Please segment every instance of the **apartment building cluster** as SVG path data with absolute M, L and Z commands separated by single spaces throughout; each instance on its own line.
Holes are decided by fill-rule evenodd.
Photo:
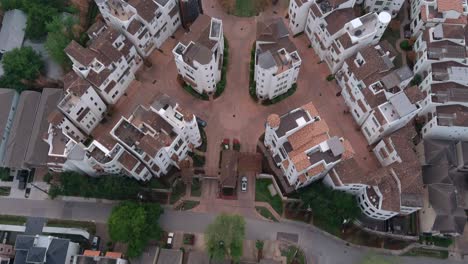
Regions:
M 181 20 L 179 10 L 179 3 L 175 0 L 136 0 L 132 1 L 118 0 L 95 0 L 98 7 L 107 24 L 124 34 L 134 45 L 141 56 L 148 57 L 155 48 L 159 48 L 178 28 L 181 24 Z
M 294 35 L 305 32 L 311 43 L 311 45 L 316 53 L 322 61 L 326 62 L 332 73 L 336 73 L 342 66 L 345 60 L 354 54 L 360 49 L 369 45 L 378 43 L 391 20 L 392 16 L 384 7 L 380 8 L 373 7 L 370 12 L 360 16 L 356 16 L 355 9 L 356 0 L 296 0 L 290 2 L 289 9 L 289 26 Z M 365 5 L 372 6 L 371 1 L 365 1 Z
M 330 136 L 328 126 L 324 120 L 320 118 L 319 114 L 312 102 L 280 116 L 276 114 L 272 114 L 267 118 L 264 140 L 264 144 L 269 151 L 275 164 L 280 168 L 286 179 L 288 185 L 295 189 L 303 187 L 322 178 L 339 163 L 352 158 L 354 151 L 350 143 L 343 138 L 335 136 Z
M 173 166 L 178 167 L 180 162 L 187 158 L 188 152 L 202 143 L 195 116 L 181 107 L 165 94 L 152 95 L 151 101 L 137 102 L 135 98 L 127 96 L 134 80 L 136 71 L 141 67 L 144 58 L 155 48 L 159 47 L 179 27 L 180 21 L 177 1 L 128 1 L 109 0 L 107 1 L 96 1 L 106 22 L 99 21 L 87 31 L 91 41 L 86 48 L 73 41 L 65 50 L 73 64 L 73 70 L 64 77 L 64 96 L 57 105 L 57 109 L 48 116 L 49 125 L 44 137 L 49 146 L 47 165 L 49 169 L 59 172 L 69 170 L 95 176 L 106 174 L 123 174 L 144 181 L 163 175 Z M 124 106 L 118 103 L 123 100 L 127 101 Z
M 192 24 L 189 32 L 185 34 L 182 41 L 178 43 L 172 51 L 179 75 L 187 85 L 189 85 L 197 92 L 201 94 L 205 93 L 210 95 L 215 92 L 217 83 L 221 80 L 221 73 L 223 64 L 224 44 L 223 25 L 221 20 L 204 15 L 200 15 Z
M 259 99 L 272 99 L 287 92 L 296 83 L 299 73 L 302 61 L 294 44 L 289 38 L 289 32 L 282 19 L 274 19 L 267 21 L 259 21 L 257 24 L 257 33 L 255 45 L 255 60 L 254 77 L 256 88 L 256 94 Z

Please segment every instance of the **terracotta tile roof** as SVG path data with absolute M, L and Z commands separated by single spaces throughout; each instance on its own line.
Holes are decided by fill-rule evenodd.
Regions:
M 380 177 L 377 185 L 379 190 L 383 197 L 381 209 L 394 212 L 400 212 L 400 202 L 401 198 L 400 193 L 396 179 L 392 176 L 389 170 L 386 170 L 386 173 L 384 177 Z M 380 169 L 377 173 L 383 173 Z
M 117 258 L 122 258 L 122 253 L 120 252 L 113 252 L 107 251 L 109 252 L 106 252 L 105 256 L 110 258 L 119 259 Z
M 279 115 L 275 114 L 270 114 L 267 119 L 267 122 L 270 127 L 275 128 L 279 127 L 280 123 L 280 119 Z
M 404 92 L 407 96 L 411 103 L 414 104 L 426 98 L 427 93 L 420 90 L 418 86 L 412 86 L 405 89 Z
M 361 183 L 362 184 L 366 184 L 367 182 L 366 174 L 354 158 L 349 158 L 351 159 L 344 160 L 338 163 L 334 168 L 336 172 L 337 176 L 343 184 L 353 184 L 353 183 L 357 184 Z
M 325 20 L 327 24 L 327 27 L 326 25 L 328 31 L 331 36 L 343 28 L 345 24 L 349 22 L 355 18 L 354 10 L 351 8 L 343 8 L 345 9 L 341 9 L 335 10 L 330 14 L 325 17 Z
M 350 37 L 348 33 L 346 33 L 342 35 L 337 39 L 340 42 L 344 49 L 347 49 L 353 46 L 354 46 Z
M 100 256 L 101 251 L 100 253 L 100 251 L 89 250 L 85 250 L 83 254 L 85 256 L 91 256 L 93 257 Z
M 362 100 L 360 98 L 357 102 L 359 107 L 364 114 L 365 112 L 366 114 L 367 110 Z
M 297 171 L 299 171 L 299 172 L 304 170 L 311 165 L 310 164 L 310 163 L 307 156 L 304 152 L 302 152 L 295 155 L 291 157 L 290 155 L 290 158 L 295 166 Z
M 307 180 L 307 176 L 306 178 L 305 174 L 301 174 L 298 179 L 300 183 L 305 183 Z
M 305 126 L 287 138 L 294 150 L 305 144 L 309 141 L 313 139 L 315 137 L 324 134 L 328 134 L 329 130 L 328 126 L 324 120 L 319 120 Z
M 58 109 L 50 113 L 48 117 L 48 122 L 55 126 L 56 126 L 62 122 L 65 117 Z
M 437 0 L 438 10 L 442 12 L 449 11 L 455 11 L 459 13 L 463 13 L 464 12 L 463 5 L 463 1 L 461 0 Z
M 318 174 L 324 172 L 326 168 L 325 167 L 322 163 L 318 163 L 320 164 L 316 166 L 311 168 L 307 171 L 308 176 L 311 177 L 312 177 Z
M 346 160 L 351 158 L 353 157 L 355 153 L 349 140 L 345 139 L 343 143 L 345 151 L 344 152 L 342 155 L 342 160 Z
M 411 122 L 409 124 L 395 132 L 389 137 L 394 148 L 401 159 L 403 163 L 393 163 L 391 166 L 400 180 L 402 193 L 421 194 L 423 185 L 422 180 L 422 168 L 416 153 L 414 144 L 412 140 L 418 135 Z
M 72 40 L 68 46 L 64 50 L 68 55 L 72 57 L 81 64 L 86 66 L 90 64 L 97 55 L 92 51 L 88 49 L 84 48 L 79 44 L 76 41 Z
M 139 161 L 132 155 L 126 151 L 124 151 L 118 160 L 122 165 L 123 167 L 129 171 L 132 171 L 138 163 Z
M 316 108 L 312 102 L 310 102 L 307 104 L 302 106 L 301 108 L 308 112 L 309 113 L 311 117 L 315 117 L 320 115 L 319 114 Z
M 355 63 L 356 57 L 357 59 L 357 54 L 345 60 L 348 66 L 350 71 L 354 74 L 357 80 L 364 80 L 375 74 L 382 73 L 391 69 L 389 65 L 385 63 L 385 61 L 379 53 L 375 46 L 368 46 L 358 51 L 363 59 L 364 63 L 360 66 Z
M 77 96 L 82 96 L 91 86 L 91 84 L 79 76 L 73 71 L 70 72 L 64 76 L 64 81 L 63 79 L 64 85 L 64 89 L 72 93 Z

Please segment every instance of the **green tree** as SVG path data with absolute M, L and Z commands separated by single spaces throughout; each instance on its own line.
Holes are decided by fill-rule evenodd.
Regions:
M 20 91 L 26 88 L 28 82 L 33 81 L 39 76 L 44 67 L 44 63 L 40 55 L 34 51 L 31 47 L 23 47 L 21 48 L 16 48 L 4 54 L 2 63 L 4 71 L 4 76 L 0 80 L 0 86 L 5 87 L 14 88 L 20 90 Z
M 351 221 L 360 215 L 360 210 L 357 204 L 355 197 L 349 194 L 339 191 L 335 191 L 321 183 L 315 183 L 299 191 L 299 196 L 306 207 L 311 209 L 316 223 L 321 224 L 323 228 L 332 233 L 337 233 L 345 219 Z
M 205 233 L 205 240 L 208 251 L 211 258 L 218 261 L 222 261 L 227 257 L 231 257 L 233 261 L 238 262 L 242 254 L 242 245 L 245 234 L 245 221 L 242 216 L 236 215 L 220 214 L 213 223 L 209 225 Z
M 28 18 L 25 32 L 27 37 L 35 40 L 40 39 L 46 36 L 47 34 L 46 24 L 52 20 L 58 14 L 58 10 L 54 7 L 36 3 L 38 1 L 34 1 L 27 4 L 26 8 L 27 10 L 27 14 Z
M 53 175 L 50 173 L 48 173 L 44 175 L 44 181 L 49 184 L 50 184 L 53 178 Z
M 141 204 L 134 202 L 123 202 L 114 208 L 108 221 L 108 229 L 110 237 L 112 241 L 128 243 L 128 248 L 127 255 L 131 258 L 141 255 L 150 240 L 156 240 L 161 238 L 162 230 L 158 224 L 158 220 L 163 211 L 159 204 Z
M 70 16 L 63 18 L 60 16 L 55 16 L 52 21 L 46 24 L 46 28 L 48 32 L 47 37 L 45 44 L 45 47 L 52 59 L 62 66 L 70 66 L 70 61 L 64 50 L 67 46 L 73 39 L 73 27 L 76 23 L 75 19 Z

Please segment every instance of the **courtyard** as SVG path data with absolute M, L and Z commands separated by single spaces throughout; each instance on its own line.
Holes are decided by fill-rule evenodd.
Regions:
M 365 170 L 370 171 L 375 170 L 379 165 L 377 160 L 367 147 L 367 143 L 360 130 L 356 126 L 350 114 L 345 113 L 346 107 L 342 99 L 338 96 L 339 86 L 334 82 L 325 81 L 329 71 L 325 63 L 319 63 L 319 59 L 309 45 L 307 37 L 303 35 L 293 39 L 303 61 L 298 81 L 298 88 L 296 93 L 290 97 L 274 105 L 264 106 L 252 100 L 248 92 L 249 76 L 250 50 L 256 35 L 256 23 L 257 17 L 236 17 L 225 13 L 216 0 L 205 0 L 204 4 L 205 14 L 222 19 L 225 36 L 229 42 L 230 50 L 226 89 L 220 97 L 211 101 L 202 101 L 194 97 L 181 88 L 177 80 L 177 70 L 173 59 L 172 50 L 184 33 L 183 28 L 179 30 L 172 39 L 168 39 L 160 51 L 154 51 L 150 58 L 153 67 L 144 67 L 137 76 L 138 80 L 128 92 L 130 100 L 137 103 L 149 104 L 155 93 L 162 92 L 167 94 L 173 98 L 183 107 L 189 110 L 207 122 L 206 132 L 208 139 L 205 168 L 206 176 L 213 177 L 218 176 L 219 152 L 219 146 L 224 138 L 238 138 L 242 144 L 242 151 L 255 152 L 258 139 L 264 131 L 264 124 L 268 115 L 272 113 L 283 114 L 293 109 L 312 101 L 317 108 L 321 117 L 325 119 L 330 128 L 330 134 L 347 138 L 351 143 L 356 153 L 355 158 Z M 273 17 L 284 13 L 287 7 L 280 4 L 260 14 L 266 17 Z M 133 109 L 135 104 L 123 99 L 116 108 L 120 110 L 120 104 L 127 109 Z

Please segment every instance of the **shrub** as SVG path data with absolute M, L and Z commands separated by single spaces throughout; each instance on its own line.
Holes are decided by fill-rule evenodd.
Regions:
M 330 82 L 334 80 L 335 80 L 335 76 L 332 74 L 331 74 L 327 76 L 326 79 L 326 80 Z
M 400 48 L 405 51 L 410 51 L 412 50 L 412 46 L 408 40 L 403 40 L 400 44 Z

